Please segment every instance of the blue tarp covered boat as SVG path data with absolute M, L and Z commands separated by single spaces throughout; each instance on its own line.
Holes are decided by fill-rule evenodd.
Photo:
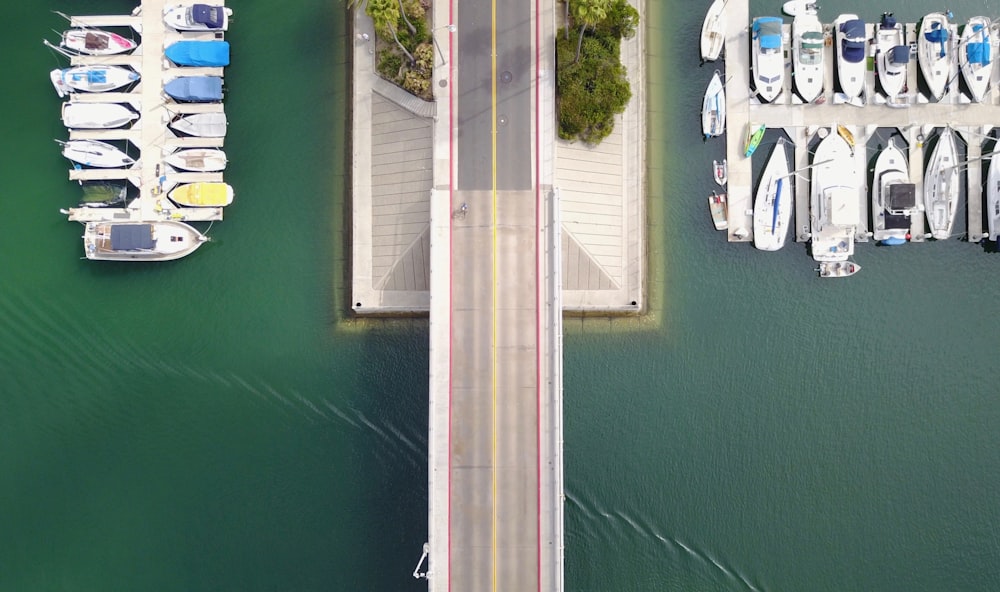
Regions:
M 222 88 L 222 78 L 215 76 L 193 76 L 189 77 L 178 77 L 164 84 L 164 91 L 171 97 L 178 101 L 203 102 L 221 101 L 223 97 Z
M 176 65 L 183 66 L 222 67 L 230 65 L 230 50 L 229 43 L 225 41 L 198 41 L 188 40 L 175 42 L 166 48 L 164 53 L 168 59 Z

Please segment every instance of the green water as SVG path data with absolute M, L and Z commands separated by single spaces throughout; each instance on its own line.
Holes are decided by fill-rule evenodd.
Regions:
M 64 23 L 48 9 L 77 13 L 128 13 L 133 4 L 117 0 L 58 0 L 41 7 L 15 3 L 0 46 L 9 68 L 0 93 L 0 209 L 6 220 L 0 248 L 0 590 L 421 590 L 410 574 L 426 536 L 427 321 L 355 321 L 345 315 L 350 238 L 346 236 L 348 38 L 341 3 L 317 0 L 234 2 L 233 63 L 226 75 L 228 181 L 236 187 L 236 201 L 197 254 L 175 263 L 146 265 L 82 262 L 81 227 L 57 213 L 80 196 L 52 139 L 66 137 L 46 71 L 63 64 L 38 42 Z M 1000 483 L 997 397 L 992 392 L 995 255 L 959 240 L 889 249 L 860 244 L 856 258 L 865 270 L 847 282 L 820 282 L 802 245 L 769 254 L 726 242 L 711 229 L 703 196 L 712 189 L 709 164 L 723 145 L 699 142 L 700 94 L 712 71 L 697 67 L 697 28 L 708 3 L 649 2 L 651 314 L 641 320 L 567 320 L 565 361 L 567 590 L 968 591 L 1000 590 Z M 883 9 L 856 2 L 824 3 L 822 19 L 850 9 L 873 21 Z M 921 0 L 896 13 L 909 21 L 938 6 Z M 951 2 L 958 19 L 985 10 L 983 2 Z M 755 14 L 780 8 L 754 2 Z

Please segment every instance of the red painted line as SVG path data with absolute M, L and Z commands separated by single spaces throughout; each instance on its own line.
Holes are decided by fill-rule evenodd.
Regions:
M 536 567 L 538 592 L 542 592 L 541 490 L 542 486 L 541 475 L 541 429 L 542 363 L 541 310 L 541 301 L 542 281 L 540 247 L 538 243 L 541 216 L 540 209 L 544 207 L 541 193 L 540 144 L 540 76 L 539 70 L 540 54 L 540 0 L 535 1 L 535 18 L 536 22 L 535 37 L 535 68 L 535 115 L 535 147 L 536 217 L 535 222 L 536 244 L 536 487 L 536 532 L 537 550 Z
M 449 364 L 448 387 L 448 499 L 447 551 L 448 592 L 451 592 L 451 585 L 452 547 L 451 542 L 452 506 L 452 405 L 453 391 L 452 386 L 453 352 L 453 317 L 452 306 L 453 280 L 454 274 L 451 268 L 453 264 L 453 219 L 451 215 L 455 208 L 454 175 L 454 135 L 455 123 L 454 100 L 454 58 L 453 49 L 454 33 L 449 27 L 448 61 L 449 83 L 449 169 L 448 173 L 449 185 L 449 275 Z M 449 2 L 449 24 L 454 24 L 454 2 Z

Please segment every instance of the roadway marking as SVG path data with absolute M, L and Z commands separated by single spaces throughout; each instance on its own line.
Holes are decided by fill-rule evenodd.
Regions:
M 497 591 L 497 511 L 498 507 L 497 492 L 497 148 L 497 88 L 496 65 L 496 0 L 491 0 L 491 147 L 492 186 L 491 201 L 492 219 L 491 223 L 492 245 L 492 359 L 492 498 L 492 586 L 493 592 Z

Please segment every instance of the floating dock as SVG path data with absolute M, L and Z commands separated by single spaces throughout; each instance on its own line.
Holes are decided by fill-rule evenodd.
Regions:
M 794 91 L 792 52 L 791 17 L 784 16 L 783 42 L 785 65 L 784 90 L 773 103 L 761 103 L 751 87 L 749 56 L 751 49 L 749 0 L 730 0 L 725 11 L 727 33 L 725 45 L 726 69 L 728 192 L 728 241 L 733 242 L 753 241 L 752 218 L 754 186 L 752 159 L 743 157 L 743 145 L 749 123 L 764 124 L 770 129 L 782 129 L 795 146 L 793 167 L 800 172 L 796 180 L 795 239 L 800 242 L 808 241 L 810 229 L 809 215 L 809 147 L 818 131 L 825 128 L 835 134 L 837 124 L 845 125 L 854 135 L 857 144 L 858 196 L 862 215 L 857 230 L 857 242 L 866 242 L 872 234 L 869 225 L 870 196 L 868 184 L 869 162 L 876 155 L 867 151 L 868 141 L 879 128 L 895 128 L 907 143 L 910 176 L 920 196 L 922 192 L 925 159 L 924 142 L 932 137 L 935 130 L 950 126 L 967 145 L 966 190 L 967 238 L 972 243 L 987 237 L 982 222 L 983 195 L 981 154 L 983 146 L 994 122 L 1000 121 L 1000 78 L 995 67 L 990 89 L 983 102 L 975 104 L 962 92 L 957 59 L 959 23 L 952 23 L 950 41 L 954 60 L 951 82 L 942 100 L 933 103 L 919 91 L 917 59 L 911 59 L 908 66 L 906 104 L 890 105 L 878 91 L 874 71 L 874 36 L 877 23 L 866 23 L 867 70 L 861 100 L 846 102 L 834 90 L 836 60 L 833 44 L 833 24 L 824 24 L 824 92 L 816 102 L 804 103 Z M 921 204 L 921 214 L 912 216 L 911 240 L 920 241 L 929 237 Z M 915 48 L 917 37 L 916 23 L 904 24 L 907 43 Z M 767 150 L 756 152 L 753 158 L 767 158 Z
M 139 189 L 139 196 L 121 208 L 99 207 L 75 207 L 66 209 L 70 222 L 117 221 L 147 222 L 163 220 L 196 221 L 214 221 L 223 219 L 223 207 L 189 208 L 176 206 L 166 196 L 168 191 L 178 184 L 203 181 L 222 182 L 222 172 L 173 172 L 163 161 L 163 157 L 180 148 L 221 148 L 225 138 L 185 137 L 174 133 L 167 124 L 178 115 L 224 111 L 221 103 L 176 103 L 163 92 L 164 83 L 178 76 L 224 76 L 222 67 L 181 67 L 173 65 L 164 55 L 165 48 L 180 40 L 222 40 L 224 31 L 177 31 L 164 23 L 164 9 L 168 4 L 163 0 L 142 0 L 140 8 L 132 15 L 69 16 L 69 27 L 91 28 L 130 27 L 141 34 L 141 43 L 132 53 L 103 56 L 80 55 L 70 58 L 71 66 L 95 64 L 127 66 L 139 72 L 140 80 L 130 92 L 89 93 L 79 92 L 70 94 L 67 101 L 128 103 L 141 114 L 138 120 L 128 129 L 69 130 L 69 139 L 124 140 L 139 150 L 136 166 L 126 169 L 92 169 L 74 168 L 68 173 L 71 181 L 127 180 Z M 169 6 L 194 4 L 194 0 L 172 0 Z M 214 6 L 225 6 L 222 0 L 212 0 Z

